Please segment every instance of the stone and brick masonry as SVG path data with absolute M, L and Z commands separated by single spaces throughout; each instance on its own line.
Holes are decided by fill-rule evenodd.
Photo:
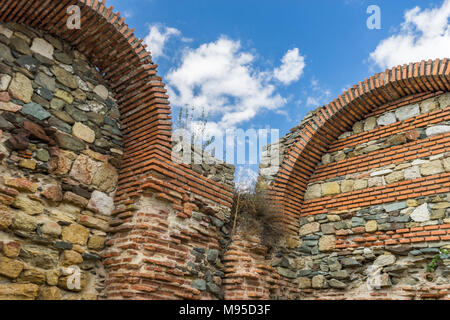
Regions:
M 234 167 L 224 163 L 186 165 L 172 162 L 171 111 L 164 85 L 146 48 L 118 14 L 99 0 L 0 0 L 0 299 L 388 299 L 450 298 L 449 257 L 442 255 L 437 270 L 427 274 L 426 267 L 440 249 L 450 247 L 450 65 L 448 59 L 421 62 L 397 67 L 364 80 L 327 105 L 312 112 L 277 145 L 268 146 L 266 154 L 275 149 L 281 153 L 282 163 L 279 169 L 262 164 L 260 182 L 267 187 L 267 206 L 276 208 L 278 221 L 287 230 L 280 244 L 264 245 L 258 232 L 247 234 L 241 229 L 231 236 L 230 229 Z M 68 30 L 66 8 L 77 4 L 81 10 L 81 29 Z M 74 266 L 80 269 L 80 288 L 71 286 Z

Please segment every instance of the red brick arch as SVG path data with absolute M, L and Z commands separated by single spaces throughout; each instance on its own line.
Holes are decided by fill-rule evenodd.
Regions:
M 119 183 L 119 189 L 116 196 L 116 202 L 123 202 L 136 195 L 144 187 L 148 187 L 145 177 L 155 173 L 168 176 L 170 180 L 180 180 L 175 183 L 159 186 L 158 190 L 170 189 L 179 191 L 180 187 L 230 206 L 231 189 L 227 188 L 224 194 L 222 184 L 208 180 L 192 171 L 186 165 L 177 165 L 171 162 L 171 110 L 165 85 L 157 74 L 157 65 L 152 62 L 151 55 L 142 39 L 135 38 L 134 31 L 125 22 L 125 18 L 114 12 L 112 7 L 106 7 L 105 0 L 0 0 L 0 21 L 20 23 L 41 30 L 64 40 L 79 50 L 97 67 L 113 91 L 120 107 L 122 130 L 124 137 L 124 155 Z M 78 5 L 81 10 L 81 29 L 68 29 L 66 25 L 68 17 L 67 8 L 72 5 Z
M 301 214 L 301 208 L 307 184 L 316 167 L 320 163 L 322 155 L 327 152 L 329 146 L 340 135 L 349 130 L 354 123 L 364 118 L 364 116 L 384 105 L 389 104 L 405 97 L 412 97 L 440 91 L 450 91 L 450 61 L 446 58 L 413 63 L 395 67 L 366 79 L 349 89 L 330 103 L 314 111 L 314 115 L 301 125 L 299 136 L 293 145 L 287 152 L 276 178 L 269 191 L 269 196 L 276 205 L 282 209 L 282 218 L 294 235 L 298 232 L 298 221 Z

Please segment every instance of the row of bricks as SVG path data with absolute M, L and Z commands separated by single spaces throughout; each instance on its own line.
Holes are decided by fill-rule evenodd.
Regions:
M 397 164 L 405 162 L 410 162 L 417 159 L 444 153 L 449 149 L 445 146 L 450 143 L 450 133 L 443 134 L 409 143 L 380 150 L 374 151 L 365 155 L 354 157 L 325 166 L 319 167 L 310 179 L 310 183 L 319 181 L 323 181 L 353 173 L 365 172 L 374 169 L 390 164 Z

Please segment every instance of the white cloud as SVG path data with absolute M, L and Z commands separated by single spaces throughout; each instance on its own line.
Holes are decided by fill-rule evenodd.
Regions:
M 147 44 L 153 58 L 158 58 L 156 57 L 164 56 L 164 49 L 167 42 L 171 37 L 177 37 L 181 36 L 181 32 L 177 29 L 163 26 L 158 24 L 150 25 L 148 35 L 144 39 L 144 43 Z
M 299 48 L 295 48 L 288 51 L 282 59 L 282 65 L 278 68 L 274 70 L 274 77 L 286 85 L 298 80 L 303 73 L 305 65 L 305 60 L 304 56 L 300 55 Z
M 172 105 L 180 107 L 193 106 L 200 112 L 204 110 L 210 119 L 206 126 L 206 133 L 213 134 L 223 132 L 251 119 L 264 110 L 276 110 L 286 104 L 286 99 L 275 92 L 276 87 L 273 83 L 272 71 L 265 71 L 257 70 L 255 66 L 255 56 L 249 52 L 243 50 L 239 41 L 234 41 L 221 36 L 217 41 L 203 44 L 196 49 L 186 48 L 183 54 L 181 63 L 178 67 L 170 70 L 166 77 Z
M 399 32 L 380 42 L 375 50 L 370 55 L 370 59 L 377 65 L 382 68 L 387 68 L 406 63 L 430 59 L 450 57 L 450 26 L 449 22 L 450 14 L 450 0 L 445 0 L 440 8 L 426 9 L 422 11 L 420 7 L 416 7 L 406 12 Z
M 318 80 L 313 78 L 311 81 L 310 86 L 311 90 L 309 91 L 309 95 L 306 100 L 306 105 L 309 107 L 318 107 L 324 105 L 329 102 L 331 96 L 331 92 L 329 89 L 325 88 L 320 84 Z

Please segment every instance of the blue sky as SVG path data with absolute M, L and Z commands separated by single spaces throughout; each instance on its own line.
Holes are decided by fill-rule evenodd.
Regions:
M 112 5 L 127 17 L 127 23 L 136 29 L 136 35 L 146 40 L 157 64 L 159 73 L 168 85 L 172 108 L 176 111 L 181 104 L 194 104 L 199 111 L 199 105 L 208 112 L 211 132 L 231 128 L 278 128 L 282 136 L 298 123 L 308 112 L 331 101 L 345 89 L 363 79 L 388 67 L 421 59 L 450 57 L 450 0 L 423 1 L 407 0 L 315 0 L 107 0 L 107 5 Z M 370 30 L 365 23 L 370 16 L 366 11 L 371 4 L 380 7 L 381 29 Z

